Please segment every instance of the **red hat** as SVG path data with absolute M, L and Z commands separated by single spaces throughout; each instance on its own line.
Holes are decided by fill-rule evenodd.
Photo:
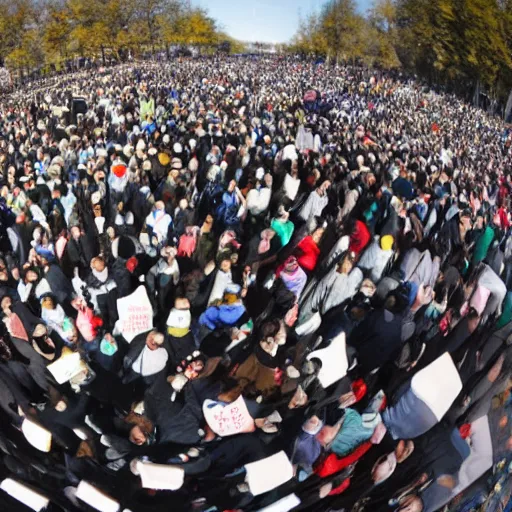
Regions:
M 114 174 L 115 176 L 119 178 L 123 178 L 127 170 L 127 169 L 126 165 L 120 162 L 117 162 L 112 165 L 111 170 Z
M 366 384 L 363 379 L 358 379 L 351 383 L 351 385 L 352 391 L 356 397 L 356 401 L 358 402 L 365 396 L 367 392 L 367 388 Z

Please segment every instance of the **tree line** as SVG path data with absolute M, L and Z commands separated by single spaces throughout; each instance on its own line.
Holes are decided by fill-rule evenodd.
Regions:
M 59 66 L 64 62 L 78 57 L 99 58 L 112 57 L 118 61 L 128 54 L 135 56 L 143 52 L 168 51 L 171 45 L 206 47 L 222 46 L 233 51 L 241 51 L 240 44 L 221 31 L 215 20 L 203 9 L 190 7 L 184 0 L 0 0 L 0 63 L 13 70 L 22 71 L 44 66 Z
M 473 91 L 480 88 L 495 98 L 507 96 L 512 86 L 512 0 L 376 0 L 371 9 L 364 15 L 358 12 L 355 0 L 328 0 L 319 11 L 302 19 L 298 31 L 287 49 L 292 52 L 321 56 L 327 59 L 376 66 L 386 69 L 400 69 L 423 77 L 431 83 L 444 84 L 456 92 Z

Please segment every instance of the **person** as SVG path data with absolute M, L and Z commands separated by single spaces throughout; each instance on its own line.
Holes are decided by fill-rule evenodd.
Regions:
M 165 339 L 163 334 L 152 330 L 147 333 L 142 333 L 133 340 L 129 350 L 124 359 L 124 376 L 123 378 L 124 382 L 130 382 L 141 378 L 146 384 L 153 382 L 158 374 L 162 372 L 166 369 L 169 357 L 168 349 L 164 347 Z
M 476 436 L 468 460 L 456 434 L 473 429 L 493 410 L 493 397 L 509 393 L 512 371 L 509 346 L 511 300 L 510 190 L 512 161 L 510 129 L 500 120 L 454 96 L 426 89 L 413 79 L 379 70 L 272 55 L 252 57 L 218 55 L 156 62 L 143 59 L 43 77 L 1 96 L 0 110 L 0 476 L 26 482 L 61 510 L 79 509 L 71 488 L 84 479 L 119 501 L 119 510 L 261 510 L 291 496 L 297 510 L 350 510 L 430 510 L 477 474 L 469 458 L 489 469 L 489 435 L 480 455 Z M 154 470 L 186 475 L 170 493 L 146 476 Z M 85 100 L 84 112 L 71 121 L 62 108 L 79 89 Z M 454 364 L 423 386 L 415 385 L 444 356 Z M 254 478 L 254 465 L 280 459 Z M 32 449 L 43 436 L 47 452 Z M 385 405 L 373 409 L 375 397 L 385 397 Z M 509 437 L 498 440 L 508 455 Z

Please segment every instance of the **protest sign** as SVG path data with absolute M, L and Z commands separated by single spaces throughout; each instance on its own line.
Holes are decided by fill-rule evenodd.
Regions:
M 140 285 L 132 294 L 117 300 L 117 306 L 119 317 L 119 329 L 126 341 L 131 342 L 136 335 L 153 329 L 153 311 L 152 306 L 146 291 L 145 287 Z

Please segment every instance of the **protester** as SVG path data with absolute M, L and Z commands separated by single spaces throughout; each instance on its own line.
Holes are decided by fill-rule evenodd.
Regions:
M 507 395 L 511 386 L 510 192 L 512 176 L 511 131 L 500 121 L 450 95 L 433 92 L 415 81 L 369 69 L 324 65 L 288 57 L 208 57 L 171 62 L 138 62 L 44 79 L 0 98 L 0 464 L 0 504 L 27 503 L 27 486 L 38 494 L 29 496 L 55 511 L 88 510 L 178 511 L 275 510 L 434 511 L 492 468 L 492 451 L 499 449 L 501 462 L 512 459 L 512 442 L 490 436 L 493 397 Z M 73 95 L 78 89 L 88 105 L 83 115 L 73 111 Z

